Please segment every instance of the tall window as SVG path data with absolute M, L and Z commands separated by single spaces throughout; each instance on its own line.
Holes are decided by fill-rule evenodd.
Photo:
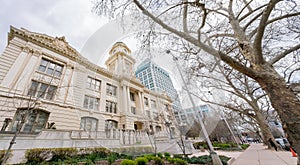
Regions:
M 136 107 L 131 107 L 131 113 L 136 114 Z
M 38 69 L 38 71 L 45 73 L 52 76 L 59 77 L 61 76 L 63 68 L 63 65 L 58 64 L 47 59 L 42 58 L 40 65 Z
M 156 108 L 156 101 L 155 100 L 151 100 L 151 108 Z
M 112 85 L 108 83 L 107 82 L 107 87 L 106 91 L 107 95 L 116 96 L 117 94 L 117 87 Z
M 149 106 L 149 103 L 148 98 L 144 97 L 144 104 L 147 106 Z
M 13 123 L 12 130 L 14 133 L 17 129 L 18 123 L 20 123 L 22 119 L 27 118 L 27 120 L 25 120 L 25 123 L 21 129 L 21 132 L 31 133 L 40 132 L 46 126 L 49 116 L 49 112 L 44 111 L 40 110 L 33 109 L 27 108 L 22 108 L 24 109 L 20 109 L 16 112 Z
M 106 101 L 106 112 L 111 113 L 115 113 L 116 115 L 117 111 L 117 103 L 115 102 L 110 101 Z
M 94 110 L 99 110 L 99 98 L 97 98 L 85 95 L 83 107 L 87 109 Z
M 98 121 L 96 118 L 88 117 L 83 117 L 81 118 L 80 129 L 87 131 L 97 131 L 97 127 Z
M 135 98 L 134 93 L 130 92 L 130 99 L 131 101 L 135 101 Z
M 101 83 L 101 81 L 93 78 L 92 77 L 88 77 L 87 82 L 87 87 L 94 90 L 100 91 Z
M 50 100 L 53 100 L 54 97 L 57 89 L 57 87 L 52 85 L 40 82 L 33 80 L 32 81 L 32 82 L 28 92 L 28 95 L 31 96 L 35 97 L 42 98 Z

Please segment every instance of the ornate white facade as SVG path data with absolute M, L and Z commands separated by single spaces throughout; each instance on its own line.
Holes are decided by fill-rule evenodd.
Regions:
M 130 55 L 131 51 L 124 43 L 118 42 L 112 47 L 109 53 L 110 55 L 106 63 L 108 70 L 94 64 L 82 56 L 66 42 L 64 37 L 53 37 L 43 34 L 28 31 L 28 30 L 11 27 L 8 37 L 8 44 L 0 58 L 0 126 L 2 134 L 16 131 L 17 125 L 26 112 L 30 111 L 25 124 L 20 131 L 24 133 L 37 133 L 46 128 L 49 123 L 55 123 L 56 130 L 73 130 L 96 131 L 104 131 L 111 128 L 129 130 L 144 130 L 146 129 L 155 131 L 166 130 L 165 121 L 173 120 L 171 108 L 171 99 L 166 95 L 148 90 L 140 82 L 135 76 L 133 68 L 135 61 Z

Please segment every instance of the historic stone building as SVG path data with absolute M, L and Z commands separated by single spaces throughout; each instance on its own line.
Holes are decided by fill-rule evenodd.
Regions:
M 166 94 L 154 92 L 144 87 L 141 83 L 135 76 L 133 68 L 135 62 L 134 58 L 130 55 L 131 51 L 124 43 L 118 42 L 111 48 L 106 64 L 108 69 L 105 69 L 92 63 L 85 58 L 67 43 L 64 37 L 53 37 L 43 34 L 32 32 L 25 29 L 18 29 L 12 26 L 8 35 L 8 44 L 0 58 L 0 143 L 6 145 L 0 145 L 2 150 L 7 148 L 8 141 L 20 125 L 23 117 L 25 122 L 22 127 L 20 137 L 30 134 L 31 140 L 35 139 L 46 131 L 49 134 L 56 132 L 69 132 L 71 137 L 81 138 L 85 132 L 87 138 L 97 139 L 101 131 L 104 132 L 125 130 L 136 131 L 149 130 L 155 132 L 167 130 L 165 123 L 168 120 L 173 120 L 171 100 Z M 53 147 L 69 147 L 69 145 L 62 144 L 58 144 Z M 61 134 L 56 134 L 57 138 L 63 138 Z M 48 129 L 54 127 L 57 129 L 51 131 Z M 42 140 L 47 141 L 47 137 Z

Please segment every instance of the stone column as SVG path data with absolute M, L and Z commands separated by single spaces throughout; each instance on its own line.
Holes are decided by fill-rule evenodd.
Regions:
M 130 93 L 129 87 L 127 87 L 127 108 L 129 113 L 131 113 L 131 106 Z
M 145 111 L 144 106 L 143 96 L 142 92 L 139 91 L 138 94 L 140 106 L 139 104 L 140 113 L 142 113 L 139 115 L 144 115 L 144 109 Z
M 128 110 L 126 109 L 128 109 L 128 105 L 127 102 L 128 104 L 127 95 L 127 90 L 125 84 L 123 87 L 123 105 L 121 106 L 123 110 L 123 112 L 126 116 Z

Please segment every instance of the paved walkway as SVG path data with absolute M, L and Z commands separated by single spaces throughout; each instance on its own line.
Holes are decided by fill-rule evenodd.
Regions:
M 292 156 L 291 152 L 285 151 L 266 150 L 267 147 L 262 145 L 263 144 L 251 144 L 247 149 L 236 158 L 232 161 L 232 165 L 296 165 L 297 163 L 297 158 Z

